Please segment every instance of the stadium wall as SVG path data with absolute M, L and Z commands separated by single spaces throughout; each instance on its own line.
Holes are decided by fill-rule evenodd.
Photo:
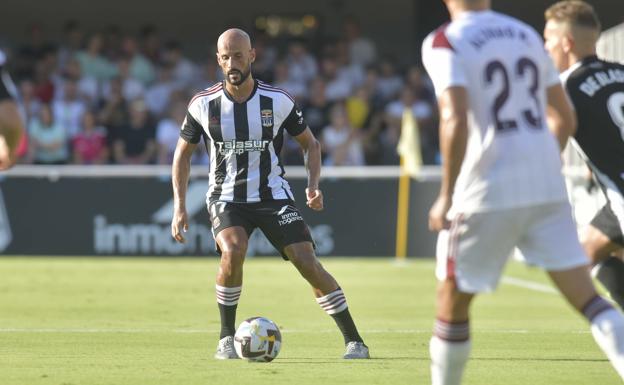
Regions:
M 86 167 L 36 167 L 20 166 L 10 172 L 0 183 L 0 251 L 5 254 L 14 255 L 173 256 L 216 256 L 205 203 L 207 184 L 202 168 L 195 168 L 187 196 L 187 207 L 191 222 L 186 244 L 176 244 L 170 236 L 170 224 L 173 207 L 169 169 L 156 167 L 115 166 L 94 168 Z M 301 168 L 288 169 L 287 173 L 305 219 L 309 224 L 316 242 L 318 254 L 324 256 L 393 256 L 395 251 L 398 177 L 399 172 L 397 167 L 371 167 L 367 168 L 338 168 L 325 170 L 322 186 L 325 196 L 326 209 L 318 214 L 304 206 L 305 171 Z M 434 167 L 424 172 L 419 180 L 412 180 L 408 256 L 434 256 L 435 235 L 427 230 L 427 214 L 439 188 L 438 170 Z M 249 244 L 249 256 L 277 255 L 275 250 L 260 232 L 256 230 Z

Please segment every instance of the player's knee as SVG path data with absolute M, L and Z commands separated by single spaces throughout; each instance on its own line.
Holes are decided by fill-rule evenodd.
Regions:
M 226 245 L 222 250 L 221 255 L 221 264 L 222 268 L 226 268 L 229 270 L 237 270 L 241 268 L 245 257 L 246 249 L 247 249 L 246 244 L 240 243 L 234 243 Z

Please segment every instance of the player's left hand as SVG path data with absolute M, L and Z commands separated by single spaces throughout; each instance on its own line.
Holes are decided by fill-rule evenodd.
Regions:
M 306 203 L 308 207 L 316 211 L 320 211 L 324 209 L 323 199 L 323 195 L 320 189 L 314 189 L 306 188 L 306 195 L 307 201 Z
M 444 229 L 450 229 L 450 223 L 447 218 L 447 214 L 451 206 L 451 198 L 441 195 L 432 206 L 429 213 L 429 230 L 438 232 Z

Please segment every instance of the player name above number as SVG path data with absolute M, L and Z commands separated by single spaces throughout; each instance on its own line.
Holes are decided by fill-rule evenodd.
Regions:
M 578 87 L 581 91 L 591 97 L 597 92 L 604 87 L 614 83 L 624 83 L 624 71 L 617 69 L 611 69 L 607 71 L 600 71 L 593 74 L 587 77 L 583 83 Z

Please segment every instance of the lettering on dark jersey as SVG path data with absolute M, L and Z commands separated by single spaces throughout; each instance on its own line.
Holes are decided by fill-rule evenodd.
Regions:
M 624 71 L 619 69 L 610 69 L 605 71 L 598 71 L 594 73 L 589 75 L 579 86 L 579 90 L 581 91 L 590 97 L 592 97 L 599 91 L 604 87 L 616 83 L 624 83 Z
M 243 141 L 231 140 L 232 141 L 219 142 L 215 142 L 215 145 L 217 145 L 219 153 L 225 156 L 233 154 L 240 155 L 246 152 L 262 152 L 266 150 L 270 140 L 247 140 Z

